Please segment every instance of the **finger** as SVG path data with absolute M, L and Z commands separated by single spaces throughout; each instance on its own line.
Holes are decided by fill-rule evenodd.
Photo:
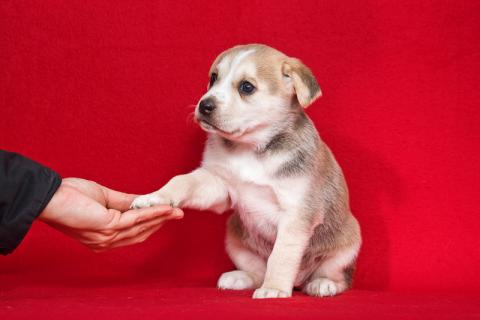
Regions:
M 158 225 L 162 225 L 164 223 L 169 220 L 175 220 L 179 218 L 172 214 L 163 216 L 141 223 L 130 228 L 127 228 L 117 232 L 113 238 L 111 242 L 116 242 L 121 240 L 135 237 L 154 227 Z
M 62 231 L 65 233 L 72 233 L 77 240 L 88 246 L 97 244 L 98 245 L 102 244 L 107 246 L 111 242 L 126 238 L 131 238 L 154 226 L 169 220 L 177 220 L 183 218 L 183 211 L 176 209 L 166 215 L 162 216 L 145 221 L 133 226 L 122 229 L 109 229 L 111 228 L 92 230 L 81 230 L 69 229 Z M 112 208 L 110 211 L 114 211 Z
M 123 212 L 128 210 L 132 202 L 138 195 L 125 193 L 110 189 L 104 186 L 99 185 L 102 189 L 105 195 L 106 203 L 107 208 L 115 209 Z
M 84 245 L 95 251 L 103 251 L 111 249 L 114 244 L 121 241 L 138 237 L 149 233 L 152 229 L 156 228 L 156 231 L 165 224 L 168 220 L 172 220 L 165 217 L 161 217 L 151 221 L 143 223 L 142 226 L 136 226 L 132 228 L 121 231 L 117 231 L 111 234 L 105 234 L 102 232 L 94 232 L 88 231 L 83 233 L 79 235 L 78 234 L 74 237 Z
M 148 215 L 138 218 L 138 215 L 134 215 L 126 221 L 121 221 L 123 215 L 127 215 L 127 213 L 123 214 L 116 210 L 112 209 L 105 210 L 114 219 L 107 225 L 98 226 L 99 228 L 93 228 L 80 230 L 78 229 L 72 228 L 74 236 L 77 240 L 90 247 L 108 248 L 111 242 L 121 239 L 135 236 L 146 229 L 168 220 L 177 220 L 183 218 L 183 211 L 177 208 L 171 210 L 170 208 L 166 211 L 161 210 L 161 216 L 155 216 L 159 211 L 155 211 L 155 207 L 150 207 L 154 210 L 141 210 L 144 211 L 153 211 L 154 215 L 149 216 L 151 212 L 147 212 Z M 141 211 L 139 210 L 130 210 L 133 211 Z
M 139 234 L 131 238 L 126 238 L 112 243 L 108 246 L 108 249 L 113 249 L 114 248 L 126 246 L 140 243 L 144 242 L 147 239 L 154 233 L 160 229 L 166 221 L 164 221 L 164 222 L 160 224 L 150 228 Z M 104 251 L 107 250 L 107 248 L 99 248 L 100 251 Z M 98 250 L 93 249 L 96 251 Z
M 143 222 L 157 218 L 163 216 L 172 215 L 178 218 L 183 218 L 183 211 L 176 209 L 175 210 L 171 207 L 166 205 L 160 205 L 162 206 L 157 206 L 139 209 L 130 210 L 122 213 L 116 221 L 112 221 L 111 229 L 119 230 L 131 227 Z

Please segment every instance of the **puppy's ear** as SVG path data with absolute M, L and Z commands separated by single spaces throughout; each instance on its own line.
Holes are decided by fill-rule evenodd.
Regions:
M 305 108 L 307 107 L 322 95 L 320 88 L 314 76 L 309 68 L 302 63 L 299 59 L 293 58 L 289 58 L 283 62 L 282 68 L 282 72 L 285 82 L 289 85 L 293 86 L 297 99 L 301 106 Z

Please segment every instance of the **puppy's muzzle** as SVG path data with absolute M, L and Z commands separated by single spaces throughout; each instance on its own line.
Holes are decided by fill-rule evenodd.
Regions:
M 215 101 L 211 98 L 207 98 L 199 102 L 199 111 L 203 116 L 208 117 L 213 113 L 216 108 L 216 106 Z

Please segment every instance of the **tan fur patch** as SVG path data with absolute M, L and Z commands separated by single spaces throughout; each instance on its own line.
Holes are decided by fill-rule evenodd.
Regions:
M 289 58 L 283 63 L 282 70 L 284 74 L 289 76 L 292 79 L 296 94 L 298 102 L 305 108 L 309 106 L 314 101 L 321 96 L 321 91 L 316 79 L 310 69 L 302 63 L 299 59 L 293 58 Z
M 252 61 L 256 67 L 256 77 L 261 81 L 267 84 L 270 94 L 276 94 L 282 86 L 282 77 L 281 68 L 282 62 L 289 58 L 282 53 L 270 47 L 259 44 L 250 44 L 248 45 L 242 45 L 234 47 L 223 52 L 217 57 L 210 68 L 209 75 L 216 71 L 219 63 L 226 59 L 233 60 L 233 57 L 245 50 L 255 49 L 254 54 L 245 61 Z
M 218 65 L 222 60 L 227 59 L 233 60 L 232 58 L 242 51 L 250 49 L 257 49 L 265 46 L 257 44 L 251 44 L 247 45 L 239 45 L 231 48 L 225 51 L 218 55 L 212 64 L 209 71 L 209 75 L 210 75 L 216 70 Z

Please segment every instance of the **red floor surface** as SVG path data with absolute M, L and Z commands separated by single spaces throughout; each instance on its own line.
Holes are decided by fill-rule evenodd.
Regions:
M 292 299 L 272 300 L 251 300 L 252 291 L 223 291 L 210 287 L 190 284 L 176 285 L 154 282 L 148 283 L 144 282 L 132 284 L 106 284 L 62 286 L 46 285 L 25 285 L 0 291 L 0 314 L 3 319 L 84 319 L 88 318 L 99 319 L 393 319 L 480 319 L 480 300 L 478 295 L 458 293 L 399 293 L 363 290 L 352 290 L 335 298 L 313 298 L 296 291 Z
M 391 1 L 373 0 L 238 1 L 74 0 L 0 0 L 0 149 L 18 152 L 53 168 L 63 176 L 84 177 L 125 192 L 146 193 L 158 189 L 173 176 L 195 169 L 199 164 L 206 135 L 191 121 L 193 108 L 206 89 L 210 64 L 220 52 L 236 44 L 265 43 L 305 62 L 316 76 L 324 95 L 306 110 L 342 167 L 349 186 L 352 211 L 360 222 L 364 242 L 358 261 L 354 290 L 334 298 L 316 299 L 296 294 L 293 299 L 278 301 L 251 301 L 249 292 L 222 292 L 214 289 L 218 275 L 233 268 L 223 249 L 226 216 L 187 211 L 184 219 L 170 223 L 143 244 L 96 255 L 44 224 L 36 223 L 18 249 L 10 256 L 0 258 L 0 320 L 21 318 L 78 319 L 168 318 L 331 319 L 457 319 L 480 318 L 479 200 L 480 196 L 480 1 L 414 0 Z

